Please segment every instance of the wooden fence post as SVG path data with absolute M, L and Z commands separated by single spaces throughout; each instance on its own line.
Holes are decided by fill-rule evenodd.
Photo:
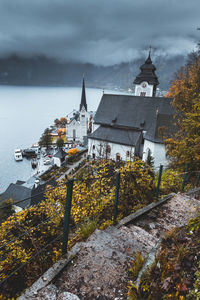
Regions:
M 184 192 L 185 185 L 187 178 L 187 174 L 188 176 L 187 172 L 188 174 L 189 163 L 186 163 L 185 171 L 182 185 L 181 192 Z
M 116 176 L 116 189 L 115 194 L 114 209 L 114 224 L 116 224 L 117 217 L 118 213 L 118 203 L 119 195 L 120 179 L 120 172 L 118 172 Z
M 198 187 L 200 179 L 200 172 L 198 172 L 197 180 L 196 181 L 195 186 Z
M 73 179 L 69 179 L 67 183 L 67 191 L 65 207 L 64 221 L 63 236 L 62 253 L 65 254 L 67 253 L 68 240 L 69 230 L 70 217 L 71 209 L 72 198 L 73 190 L 73 184 L 74 180 Z
M 161 180 L 163 168 L 163 165 L 160 165 L 159 173 L 158 177 L 158 181 L 156 191 L 156 198 L 158 201 L 159 191 Z

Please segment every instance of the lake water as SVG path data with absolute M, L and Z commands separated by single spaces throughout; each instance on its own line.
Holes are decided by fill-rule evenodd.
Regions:
M 34 143 L 38 142 L 41 135 L 46 128 L 53 124 L 55 119 L 66 115 L 73 111 L 73 109 L 79 109 L 81 94 L 81 88 L 49 87 L 24 87 L 0 86 L 0 193 L 4 191 L 11 182 L 15 183 L 18 180 L 26 180 L 31 176 L 32 172 L 30 161 L 25 159 L 21 162 L 16 162 L 14 159 L 14 149 L 19 148 L 21 149 L 30 147 Z M 86 89 L 86 97 L 89 111 L 96 111 L 102 95 L 102 90 L 94 89 Z

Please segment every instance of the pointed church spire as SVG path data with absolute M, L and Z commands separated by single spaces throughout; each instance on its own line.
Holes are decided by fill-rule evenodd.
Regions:
M 147 64 L 152 64 L 151 55 L 151 50 L 152 48 L 150 44 L 149 49 L 149 54 L 147 60 L 144 62 Z
M 153 64 L 151 58 L 151 45 L 149 48 L 149 53 L 148 57 L 145 62 L 140 68 L 141 71 L 140 74 L 137 75 L 134 81 L 134 84 L 139 84 L 139 86 L 142 82 L 146 82 L 149 84 L 157 86 L 159 83 L 158 79 L 155 73 L 156 69 L 156 68 Z
M 87 112 L 86 94 L 85 91 L 85 85 L 84 74 L 83 76 L 82 89 L 82 93 L 80 107 L 80 111 L 81 111 L 83 107 L 84 107 Z

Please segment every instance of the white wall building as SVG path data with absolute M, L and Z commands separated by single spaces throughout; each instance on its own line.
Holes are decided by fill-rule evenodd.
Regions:
M 174 111 L 171 105 L 172 98 L 155 97 L 156 88 L 159 83 L 155 72 L 156 68 L 152 63 L 149 51 L 149 55 L 145 63 L 141 67 L 141 72 L 134 81 L 135 85 L 135 96 L 126 95 L 106 94 L 103 95 L 94 119 L 95 124 L 99 126 L 93 133 L 88 136 L 88 153 L 91 158 L 107 157 L 116 160 L 128 160 L 130 155 L 137 155 L 145 161 L 150 150 L 153 157 L 155 167 L 167 163 L 166 153 L 162 133 L 159 128 L 165 127 L 168 133 L 173 132 L 174 128 L 172 122 Z
M 85 88 L 85 82 L 83 77 L 82 92 L 80 107 L 79 111 L 74 111 L 73 114 L 70 119 L 68 124 L 66 126 L 66 136 L 68 141 L 71 142 L 79 143 L 79 142 L 83 144 L 84 142 L 84 138 L 87 137 L 87 134 L 92 132 L 93 130 L 93 117 L 94 113 L 92 112 L 88 112 L 87 109 L 86 97 Z
M 104 158 L 116 160 L 125 160 L 123 161 L 129 160 L 134 154 L 135 156 L 135 147 L 131 147 L 124 145 L 115 143 L 98 141 L 93 139 L 89 139 L 88 144 L 88 150 L 91 155 L 93 159 L 100 158 Z
M 100 126 L 93 134 L 89 136 L 88 143 L 88 153 L 93 159 L 98 158 L 107 158 L 115 160 L 129 160 L 135 155 L 139 156 L 140 150 L 140 146 L 142 138 L 141 132 L 133 132 L 132 130 L 122 129 L 107 127 Z
M 137 75 L 134 81 L 135 87 L 135 96 L 147 96 L 152 97 L 156 96 L 156 90 L 157 86 L 159 83 L 158 79 L 155 73 L 156 69 L 156 67 L 152 64 L 151 55 L 150 57 L 151 52 L 151 48 L 150 48 L 148 57 L 144 64 L 140 67 L 141 72 Z
M 142 159 L 144 161 L 146 161 L 148 156 L 149 151 L 154 159 L 154 163 L 155 167 L 158 167 L 160 164 L 165 165 L 167 164 L 167 160 L 166 153 L 165 145 L 161 143 L 157 143 L 146 140 L 144 140 L 144 145 Z

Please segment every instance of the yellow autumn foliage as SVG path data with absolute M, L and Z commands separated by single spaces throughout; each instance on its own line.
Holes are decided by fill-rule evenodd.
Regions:
M 64 210 L 66 199 L 66 185 L 64 184 L 54 189 L 49 189 L 46 193 L 46 200 L 37 205 L 33 206 L 13 215 L 0 225 L 0 253 L 1 257 L 0 268 L 0 281 L 4 280 L 9 275 L 14 272 L 13 276 L 0 286 L 2 296 L 7 295 L 13 297 L 20 291 L 31 284 L 48 268 L 58 259 L 61 257 L 61 238 L 52 244 L 51 243 L 54 239 L 62 234 L 63 228 Z M 139 159 L 135 159 L 134 162 L 122 163 L 117 170 L 114 161 L 108 161 L 88 162 L 87 166 L 78 173 L 74 181 L 72 206 L 71 213 L 71 224 L 69 246 L 71 246 L 81 238 L 79 227 L 87 220 L 94 220 L 99 228 L 104 228 L 113 223 L 113 208 L 115 196 L 115 184 L 116 172 L 120 170 L 121 178 L 119 196 L 119 218 L 129 214 L 132 211 L 152 201 L 153 184 L 152 170 Z M 15 272 L 23 264 L 27 262 L 39 252 L 50 243 L 47 248 L 22 268 Z
M 73 148 L 67 151 L 68 156 L 71 156 L 76 154 L 80 151 L 76 148 Z

